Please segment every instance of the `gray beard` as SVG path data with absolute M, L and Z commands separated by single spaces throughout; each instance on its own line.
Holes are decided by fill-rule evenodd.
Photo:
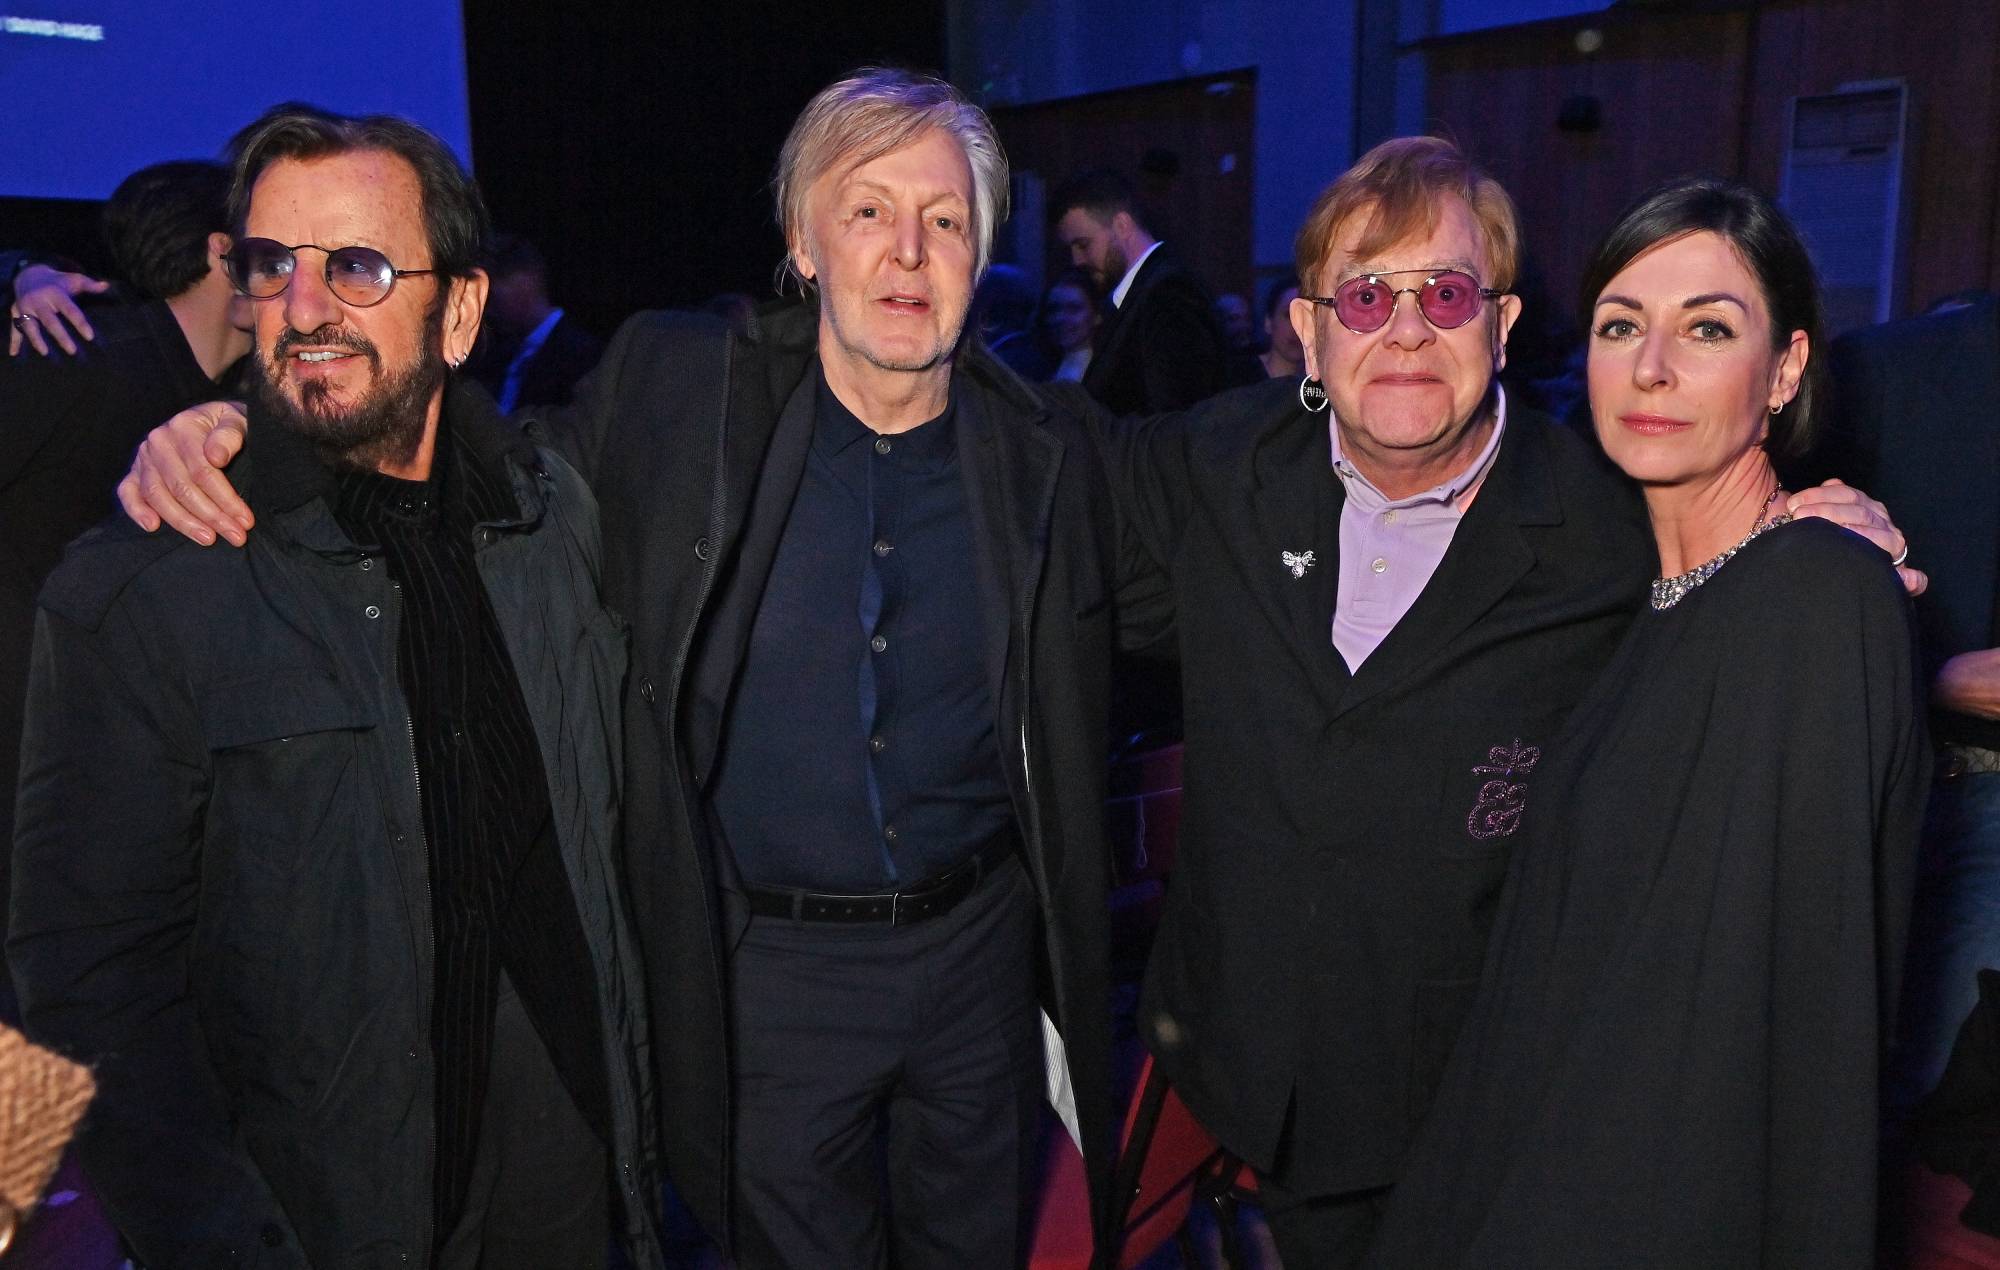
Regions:
M 426 323 L 419 359 L 406 369 L 378 383 L 363 399 L 343 410 L 334 408 L 328 386 L 315 382 L 301 384 L 297 404 L 275 383 L 275 368 L 260 349 L 252 355 L 256 370 L 250 389 L 259 412 L 312 443 L 324 461 L 335 467 L 370 470 L 405 466 L 415 458 L 425 435 L 429 404 L 447 379 L 447 368 L 440 347 L 442 309 Z M 380 367 L 380 354 L 370 342 L 351 336 L 326 337 L 325 331 L 298 338 L 290 343 L 332 342 L 367 356 L 373 366 Z M 288 339 L 279 339 L 277 353 L 280 362 Z

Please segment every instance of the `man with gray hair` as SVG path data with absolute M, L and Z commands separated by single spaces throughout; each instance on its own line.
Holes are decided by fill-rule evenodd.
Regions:
M 747 334 L 694 314 L 645 314 L 627 322 L 573 406 L 531 418 L 591 479 L 604 513 L 604 599 L 633 622 L 625 706 L 627 864 L 648 969 L 669 1172 L 697 1215 L 745 1267 L 1013 1267 L 1025 1260 L 1044 1057 L 1091 1166 L 1093 1213 L 1106 1209 L 1111 1125 L 1103 747 L 1115 564 L 1109 498 L 1088 442 L 1061 425 L 962 329 L 1007 198 L 1007 164 L 986 116 L 939 79 L 871 70 L 829 86 L 808 105 L 784 146 L 774 181 L 791 277 L 805 301 L 769 307 Z M 217 408 L 157 432 L 120 492 L 135 517 L 241 541 L 250 520 L 216 470 L 241 442 L 240 421 Z

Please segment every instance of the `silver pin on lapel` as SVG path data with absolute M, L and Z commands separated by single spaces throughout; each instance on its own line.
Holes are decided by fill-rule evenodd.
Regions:
M 1286 551 L 1282 552 L 1282 560 L 1294 579 L 1300 579 L 1315 562 L 1315 553 L 1310 550 L 1301 553 Z

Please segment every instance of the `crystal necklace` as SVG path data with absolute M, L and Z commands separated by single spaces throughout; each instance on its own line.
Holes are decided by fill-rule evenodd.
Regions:
M 1745 537 L 1733 546 L 1691 570 L 1670 578 L 1656 578 L 1651 585 L 1651 607 L 1656 611 L 1666 611 L 1702 585 L 1726 563 L 1752 541 L 1770 529 L 1790 522 L 1793 518 L 1789 511 L 1767 519 L 1765 513 L 1774 499 L 1784 492 L 1781 485 L 1775 485 L 1760 509 L 1759 518 Z

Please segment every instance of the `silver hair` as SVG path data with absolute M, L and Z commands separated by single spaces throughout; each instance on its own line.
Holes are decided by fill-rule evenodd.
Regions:
M 804 108 L 781 149 L 773 181 L 778 219 L 788 248 L 779 281 L 789 276 L 803 287 L 811 285 L 798 271 L 791 248 L 805 237 L 808 193 L 814 182 L 837 166 L 849 170 L 911 145 L 931 129 L 941 129 L 961 147 L 972 172 L 974 194 L 970 226 L 975 253 L 974 278 L 982 276 L 990 259 L 993 236 L 1008 212 L 1010 168 L 987 114 L 942 79 L 903 70 L 866 68 L 825 88 Z

